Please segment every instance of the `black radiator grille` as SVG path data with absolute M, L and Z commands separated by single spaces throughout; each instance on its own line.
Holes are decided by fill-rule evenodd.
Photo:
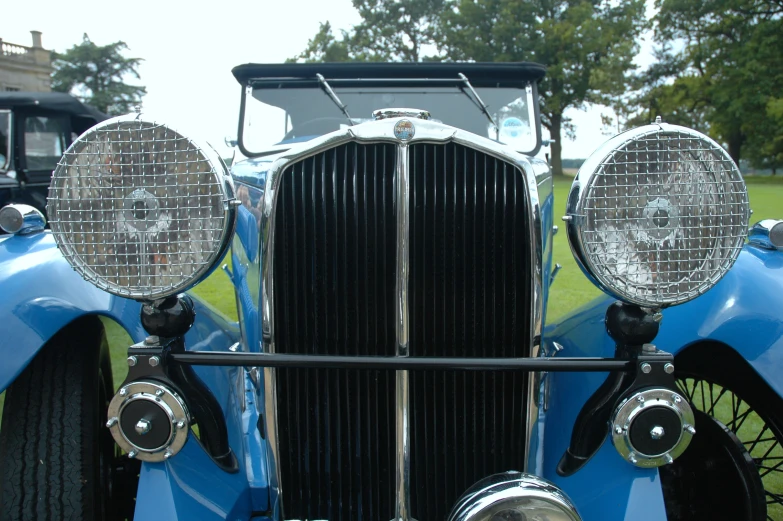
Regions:
M 530 285 L 529 236 L 526 215 L 526 191 L 520 172 L 509 164 L 463 146 L 422 144 L 410 146 L 411 193 L 410 206 L 410 356 L 525 357 L 530 343 Z M 522 373 L 482 371 L 425 372 L 417 371 L 410 373 L 412 516 L 420 520 L 444 521 L 453 504 L 463 492 L 481 478 L 507 470 L 524 470 L 526 376 Z
M 293 165 L 283 173 L 276 207 L 274 264 L 275 342 L 277 352 L 393 356 L 396 351 L 395 324 L 396 224 L 395 145 L 343 145 Z M 526 194 L 520 172 L 506 163 L 459 145 L 411 145 L 410 150 L 410 356 L 525 356 L 530 334 L 530 268 Z M 394 371 L 277 369 L 278 425 L 284 519 L 309 519 L 387 521 L 394 516 L 394 380 Z M 477 480 L 495 472 L 522 468 L 524 458 L 526 376 L 517 373 L 412 371 L 410 377 L 412 516 L 423 521 L 443 521 L 457 497 Z
M 274 330 L 276 350 L 285 353 L 393 356 L 396 352 L 394 321 L 396 246 L 396 219 L 394 173 L 396 147 L 392 145 L 362 145 L 351 143 L 328 151 L 293 165 L 283 173 L 278 195 L 275 226 L 274 291 L 275 305 Z M 377 520 L 389 521 L 394 515 L 394 372 L 387 371 L 292 369 L 277 369 L 278 425 L 284 519 Z

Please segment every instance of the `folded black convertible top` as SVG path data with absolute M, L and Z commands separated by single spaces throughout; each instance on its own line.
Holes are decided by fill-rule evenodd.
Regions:
M 458 63 L 429 62 L 405 63 L 345 62 L 347 63 L 315 63 L 297 64 L 293 63 L 273 64 L 246 64 L 235 67 L 232 72 L 239 83 L 245 85 L 256 79 L 313 79 L 320 73 L 327 79 L 371 79 L 375 80 L 422 79 L 442 80 L 458 78 L 459 73 L 464 73 L 475 87 L 520 87 L 532 81 L 536 81 L 544 77 L 546 68 L 542 65 L 528 62 L 498 63 Z

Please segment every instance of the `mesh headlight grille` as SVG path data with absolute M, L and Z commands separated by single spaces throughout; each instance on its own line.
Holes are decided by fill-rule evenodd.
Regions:
M 689 129 L 667 125 L 654 125 L 632 132 L 616 146 L 599 149 L 599 162 L 592 161 L 575 209 L 573 225 L 577 232 L 577 249 L 586 268 L 606 290 L 625 301 L 651 307 L 669 306 L 690 300 L 710 289 L 734 263 L 743 245 L 747 232 L 749 209 L 746 188 L 738 169 L 726 152 L 709 138 Z
M 79 274 L 100 288 L 117 295 L 146 300 L 156 299 L 180 292 L 208 272 L 225 251 L 233 215 L 229 204 L 230 188 L 224 177 L 225 168 L 211 151 L 206 151 L 169 127 L 125 116 L 103 123 L 84 134 L 65 153 L 54 172 L 49 194 L 48 212 L 54 237 L 63 254 Z

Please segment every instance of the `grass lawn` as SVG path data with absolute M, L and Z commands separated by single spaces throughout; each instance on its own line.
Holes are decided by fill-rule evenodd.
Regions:
M 548 323 L 601 294 L 586 278 L 576 264 L 571 253 L 560 217 L 565 214 L 565 206 L 566 196 L 572 180 L 564 177 L 555 180 L 555 222 L 562 231 L 554 237 L 553 254 L 554 262 L 560 263 L 563 267 L 551 289 L 548 307 Z M 764 177 L 746 177 L 751 205 L 754 212 L 750 222 L 771 218 L 783 218 L 783 175 L 776 178 Z M 233 288 L 225 273 L 219 269 L 193 291 L 222 312 L 236 321 L 236 311 Z M 123 381 L 127 373 L 126 352 L 130 339 L 124 330 L 110 320 L 104 320 L 111 351 L 115 385 Z M 773 479 L 775 492 L 783 493 L 783 480 L 778 481 L 777 476 L 765 477 L 765 483 Z M 759 419 L 748 418 L 747 429 L 759 424 Z M 716 408 L 719 416 L 725 413 L 725 407 L 731 406 L 718 404 Z M 0 394 L 0 418 L 2 417 L 3 395 Z M 775 451 L 774 455 L 783 458 L 783 453 L 779 454 Z M 774 518 L 783 520 L 783 511 L 779 517 Z M 766 445 L 759 446 L 766 451 Z M 780 447 L 774 450 L 780 451 Z

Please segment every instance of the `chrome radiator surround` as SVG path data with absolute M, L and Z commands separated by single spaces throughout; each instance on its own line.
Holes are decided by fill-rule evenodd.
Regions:
M 536 176 L 529 161 L 506 146 L 479 136 L 435 122 L 414 119 L 415 135 L 409 139 L 402 140 L 395 136 L 395 125 L 406 118 L 394 118 L 359 125 L 309 141 L 304 148 L 295 149 L 275 161 L 269 171 L 263 198 L 261 222 L 262 238 L 262 277 L 263 289 L 261 298 L 263 343 L 261 347 L 263 353 L 276 353 L 274 324 L 275 310 L 274 266 L 275 228 L 273 224 L 282 174 L 289 166 L 326 151 L 351 142 L 362 144 L 393 144 L 397 146 L 397 239 L 396 266 L 398 304 L 395 309 L 397 356 L 408 356 L 408 304 L 407 300 L 409 232 L 408 219 L 408 146 L 417 143 L 444 144 L 449 142 L 464 146 L 511 164 L 521 172 L 527 197 L 527 217 L 528 233 L 533 243 L 529 247 L 532 278 L 530 282 L 531 303 L 530 332 L 528 356 L 537 356 L 538 351 L 533 339 L 540 338 L 543 308 L 542 267 L 542 228 Z M 410 425 L 408 421 L 408 371 L 400 370 L 396 372 L 396 449 L 395 454 L 397 507 L 395 518 L 407 521 L 410 517 L 410 475 L 409 443 Z M 282 508 L 282 486 L 278 427 L 276 369 L 264 368 L 266 440 L 270 455 L 268 473 L 271 493 L 271 510 L 278 518 Z M 537 405 L 534 401 L 535 392 L 527 395 L 525 432 L 529 434 L 537 418 Z M 529 437 L 524 453 L 527 467 Z

